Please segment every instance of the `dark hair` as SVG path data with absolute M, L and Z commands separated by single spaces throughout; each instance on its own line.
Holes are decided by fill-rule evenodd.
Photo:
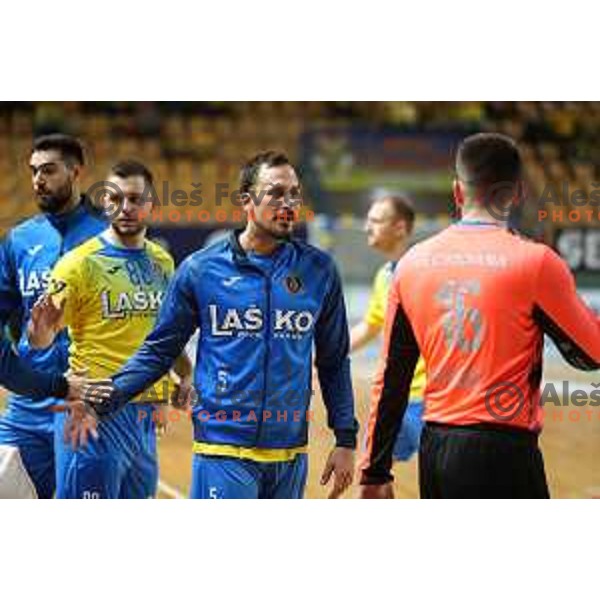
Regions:
M 415 219 L 415 210 L 412 201 L 407 197 L 403 195 L 395 193 L 386 194 L 377 199 L 378 202 L 386 201 L 390 203 L 397 218 L 406 222 L 409 234 L 413 230 Z
M 256 182 L 256 178 L 262 165 L 269 167 L 273 167 L 287 165 L 291 165 L 290 161 L 285 153 L 271 150 L 263 152 L 257 154 L 244 164 L 240 173 L 240 193 L 243 194 L 249 192 Z
M 142 163 L 132 159 L 119 161 L 119 162 L 112 166 L 110 173 L 118 177 L 125 178 L 133 176 L 141 176 L 145 179 L 146 183 L 152 186 L 154 182 L 154 177 L 150 170 Z
M 38 137 L 33 142 L 31 153 L 38 151 L 56 150 L 60 152 L 63 159 L 66 163 L 75 163 L 81 165 L 85 165 L 83 144 L 76 138 L 66 134 L 55 133 Z
M 466 187 L 469 195 L 482 198 L 486 204 L 494 199 L 490 197 L 499 193 L 506 195 L 514 193 L 516 185 L 521 178 L 522 170 L 522 163 L 519 151 L 514 140 L 507 136 L 497 133 L 478 133 L 464 139 L 459 146 L 456 158 L 456 170 L 458 178 Z

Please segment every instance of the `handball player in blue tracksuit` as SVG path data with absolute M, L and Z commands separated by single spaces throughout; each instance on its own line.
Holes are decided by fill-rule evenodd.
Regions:
M 332 259 L 322 251 L 290 237 L 302 200 L 297 174 L 284 153 L 264 152 L 251 159 L 241 171 L 240 200 L 248 219 L 245 230 L 232 232 L 228 238 L 192 254 L 181 264 L 169 286 L 154 329 L 137 352 L 114 377 L 109 400 L 94 405 L 101 419 L 109 416 L 167 372 L 194 332 L 199 329 L 194 385 L 196 394 L 193 401 L 194 453 L 191 498 L 302 498 L 306 482 L 308 430 L 311 413 L 313 351 L 329 425 L 335 441 L 320 480 L 323 486 L 333 479 L 330 497 L 339 497 L 352 483 L 357 430 L 348 354 L 349 340 L 346 312 L 339 275 Z

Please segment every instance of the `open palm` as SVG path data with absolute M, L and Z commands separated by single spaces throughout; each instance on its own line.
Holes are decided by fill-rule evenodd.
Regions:
M 31 311 L 31 317 L 28 329 L 29 338 L 31 345 L 37 348 L 46 348 L 53 342 L 57 332 L 61 329 L 64 310 L 65 300 L 63 299 L 58 306 L 54 302 L 49 295 L 43 294 L 36 302 Z

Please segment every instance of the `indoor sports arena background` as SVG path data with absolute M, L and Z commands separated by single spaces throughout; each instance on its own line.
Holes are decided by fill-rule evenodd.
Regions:
M 518 140 L 527 166 L 528 199 L 511 215 L 511 225 L 524 233 L 554 246 L 573 268 L 582 296 L 600 311 L 600 145 L 600 102 L 119 102 L 7 103 L 0 103 L 0 234 L 36 212 L 27 161 L 33 136 L 59 131 L 79 135 L 88 149 L 88 165 L 83 188 L 93 195 L 112 163 L 125 158 L 138 158 L 148 165 L 155 175 L 157 193 L 164 209 L 151 234 L 165 243 L 178 261 L 232 226 L 240 226 L 233 201 L 240 163 L 262 149 L 284 150 L 299 168 L 306 203 L 312 214 L 300 234 L 333 253 L 342 273 L 350 318 L 354 322 L 364 314 L 372 277 L 383 259 L 367 248 L 363 227 L 370 199 L 384 190 L 406 192 L 413 198 L 418 214 L 415 239 L 426 237 L 449 224 L 455 216 L 451 193 L 453 154 L 460 138 L 475 131 L 502 131 Z M 542 440 L 551 492 L 554 497 L 600 497 L 600 473 L 594 466 L 600 447 L 600 409 L 579 408 L 556 401 L 546 405 L 546 424 Z M 183 420 L 171 423 L 161 442 L 161 493 L 166 497 L 186 496 L 190 473 L 190 425 Z M 549 342 L 544 377 L 564 397 L 576 389 L 592 391 L 600 377 L 564 366 Z M 364 420 L 368 399 L 368 387 L 378 350 L 373 346 L 352 359 L 359 415 Z M 311 449 L 311 472 L 306 497 L 320 497 L 324 494 L 316 480 L 330 443 L 318 409 Z M 416 497 L 416 464 L 396 466 L 396 494 L 401 497 Z

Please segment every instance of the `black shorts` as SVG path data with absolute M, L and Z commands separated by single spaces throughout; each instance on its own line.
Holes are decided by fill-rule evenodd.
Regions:
M 455 426 L 426 423 L 422 434 L 419 455 L 419 472 L 420 494 L 422 498 L 549 498 L 549 494 L 542 456 L 538 444 L 538 437 L 536 433 L 491 425 Z

